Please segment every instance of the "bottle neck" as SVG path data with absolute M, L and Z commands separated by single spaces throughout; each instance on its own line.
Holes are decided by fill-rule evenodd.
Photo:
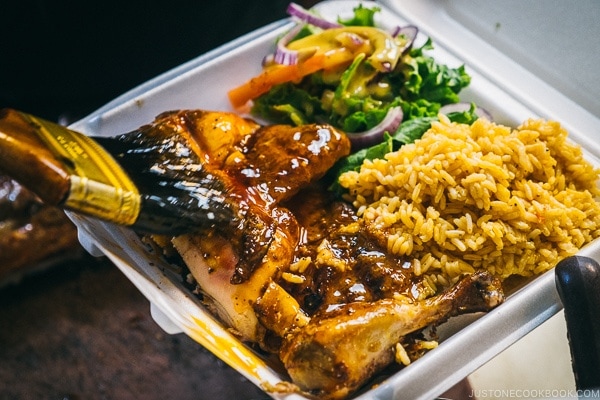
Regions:
M 140 196 L 136 186 L 114 158 L 91 138 L 60 125 L 23 113 L 12 110 L 4 110 L 0 115 L 0 167 L 40 197 L 45 202 L 114 222 L 124 225 L 131 225 L 137 220 L 140 210 Z

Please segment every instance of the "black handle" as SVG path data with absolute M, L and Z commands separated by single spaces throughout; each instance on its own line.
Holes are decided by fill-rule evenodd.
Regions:
M 572 364 L 577 389 L 580 390 L 600 388 L 600 265 L 594 260 L 588 257 L 578 256 L 571 256 L 558 263 L 555 269 L 555 278 L 558 292 L 563 304 L 572 358 Z

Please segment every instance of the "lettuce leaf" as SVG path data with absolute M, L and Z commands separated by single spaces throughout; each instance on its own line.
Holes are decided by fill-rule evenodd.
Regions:
M 424 51 L 433 49 L 432 41 L 429 37 L 426 42 L 420 47 L 411 49 L 408 56 L 404 57 L 401 67 L 404 82 L 401 94 L 406 101 L 426 100 L 444 105 L 459 102 L 458 93 L 470 84 L 470 76 L 466 73 L 464 65 L 455 68 L 451 68 L 443 64 L 439 64 L 429 55 Z
M 347 26 L 375 26 L 374 16 L 377 12 L 381 11 L 381 7 L 366 8 L 361 4 L 353 9 L 354 15 L 352 18 L 345 20 L 338 18 L 338 23 Z
M 322 104 L 320 98 L 312 95 L 306 90 L 291 83 L 286 83 L 273 87 L 271 91 L 255 100 L 251 111 L 253 115 L 257 116 L 275 123 L 290 124 L 298 125 L 308 123 L 314 121 L 316 117 L 323 114 Z

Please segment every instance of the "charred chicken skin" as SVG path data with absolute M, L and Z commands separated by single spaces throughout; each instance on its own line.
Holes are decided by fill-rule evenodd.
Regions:
M 278 125 L 263 127 L 257 125 L 244 136 L 236 135 L 235 123 L 250 123 L 235 114 L 213 113 L 212 118 L 203 118 L 204 123 L 194 122 L 194 140 L 203 148 L 205 164 L 215 166 L 245 192 L 245 197 L 251 199 L 252 207 L 250 211 L 258 213 L 269 227 L 268 243 L 256 239 L 255 235 L 241 233 L 241 240 L 249 246 L 260 246 L 251 253 L 264 255 L 259 263 L 247 264 L 238 244 L 228 233 L 218 229 L 207 230 L 200 235 L 182 235 L 173 239 L 173 244 L 200 285 L 215 311 L 246 341 L 260 342 L 264 329 L 258 322 L 253 306 L 266 290 L 269 282 L 277 282 L 293 258 L 300 231 L 293 215 L 286 208 L 278 206 L 281 202 L 290 199 L 303 187 L 321 178 L 339 158 L 349 153 L 350 143 L 347 137 L 328 125 L 308 125 L 301 127 Z M 223 114 L 232 120 L 215 134 L 214 121 L 223 119 Z M 233 130 L 234 137 L 227 138 L 228 129 Z
M 235 274 L 231 278 L 232 282 L 239 283 L 247 279 L 266 254 L 277 228 L 276 216 L 271 215 L 271 209 L 277 201 L 293 194 L 302 185 L 323 175 L 335 160 L 349 151 L 349 143 L 346 137 L 329 126 L 311 125 L 299 129 L 283 125 L 262 127 L 255 122 L 233 113 L 198 110 L 167 111 L 157 116 L 153 122 L 116 138 L 95 138 L 98 142 L 112 154 L 120 164 L 137 173 L 137 183 L 141 192 L 154 194 L 145 200 L 145 207 L 155 207 L 159 216 L 162 208 L 190 209 L 200 215 L 199 224 L 209 223 L 198 231 L 213 230 L 227 237 L 234 247 L 238 256 Z M 278 143 L 278 136 L 294 138 L 284 143 Z M 265 185 L 264 182 L 277 180 L 278 185 Z M 193 189 L 205 188 L 206 193 L 199 193 Z M 182 206 L 182 202 L 190 203 L 192 207 Z M 289 154 L 285 158 L 275 152 Z
M 253 207 L 269 225 L 269 241 L 256 244 L 264 247 L 261 258 L 252 268 L 240 269 L 240 260 L 245 256 L 238 245 L 239 237 L 229 237 L 226 231 L 213 229 L 197 234 L 177 236 L 170 241 L 189 269 L 207 306 L 244 341 L 257 344 L 264 350 L 277 354 L 299 391 L 325 398 L 343 398 L 359 389 L 376 373 L 394 361 L 396 348 L 406 336 L 442 322 L 455 315 L 489 310 L 504 301 L 500 282 L 484 272 L 463 277 L 458 283 L 434 297 L 422 298 L 423 280 L 414 274 L 411 260 L 390 255 L 368 231 L 349 204 L 333 199 L 319 181 L 338 159 L 349 153 L 350 145 L 345 135 L 326 125 L 256 127 L 243 136 L 226 138 L 227 128 L 216 136 L 208 121 L 205 130 L 197 129 L 196 141 L 203 149 L 207 163 L 215 165 L 252 200 Z

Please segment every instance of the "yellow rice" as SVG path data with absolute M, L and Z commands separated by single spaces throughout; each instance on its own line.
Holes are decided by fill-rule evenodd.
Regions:
M 568 141 L 566 131 L 557 121 L 529 120 L 515 130 L 483 119 L 477 120 L 472 126 L 452 123 L 443 115 L 420 140 L 387 155 L 382 159 L 365 161 L 358 172 L 347 172 L 340 177 L 340 184 L 349 190 L 348 195 L 365 224 L 393 254 L 411 256 L 416 274 L 424 276 L 425 286 L 429 285 L 432 293 L 456 281 L 461 274 L 485 269 L 502 279 L 512 275 L 531 276 L 548 270 L 564 257 L 575 254 L 580 248 L 600 235 L 600 206 L 597 200 L 599 171 L 584 159 L 580 147 Z

